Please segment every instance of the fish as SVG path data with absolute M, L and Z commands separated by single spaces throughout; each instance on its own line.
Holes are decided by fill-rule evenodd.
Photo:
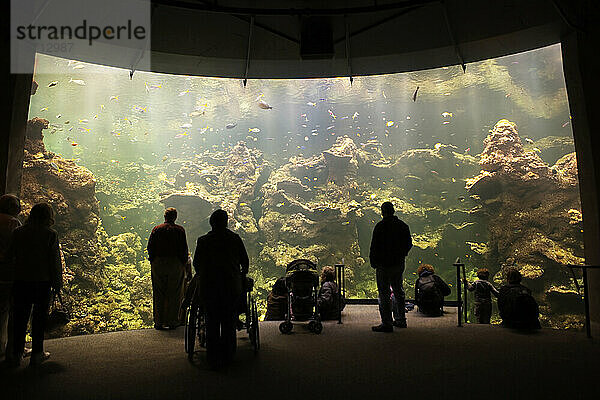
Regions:
M 145 84 L 146 90 L 149 91 L 149 90 L 162 88 L 162 86 L 161 84 L 157 85 L 153 84 L 149 85 L 146 83 Z
M 386 124 L 387 127 L 390 127 L 394 125 L 394 121 L 387 121 Z
M 74 79 L 70 78 L 69 83 L 72 83 L 70 82 L 83 86 L 87 85 L 85 84 L 87 83 L 83 80 L 79 79 Z
M 277 208 L 284 206 L 284 202 L 281 202 L 277 204 L 276 207 L 279 207 Z
M 309 139 L 308 135 L 307 137 L 306 135 L 304 138 L 304 141 L 308 141 Z
M 90 121 L 87 119 L 79 119 L 79 122 L 82 123 L 87 123 Z
M 571 121 L 568 121 L 562 124 L 562 128 L 566 127 L 570 122 Z
M 387 97 L 384 91 L 382 91 L 382 97 L 385 99 L 387 99 Z
M 192 128 L 192 124 L 190 123 L 187 123 L 180 125 L 180 128 L 183 129 L 188 129 Z
M 98 119 L 98 115 L 96 113 L 93 117 L 93 119 Z
M 115 131 L 111 131 L 110 133 L 114 136 L 118 136 L 122 135 L 120 133 Z
M 109 99 L 109 101 L 114 101 L 112 100 L 118 101 L 119 96 L 111 96 Z
M 60 114 L 59 114 L 55 116 L 57 117 L 55 118 L 59 119 L 63 116 Z
M 529 138 L 525 138 L 524 140 L 529 144 L 533 144 L 534 142 L 533 140 Z
M 352 115 L 352 119 L 354 120 L 360 115 L 358 114 L 360 113 L 356 112 Z
M 421 181 L 423 179 L 419 177 L 414 175 L 405 175 L 405 177 L 403 178 L 408 179 Z
M 90 132 L 90 128 L 78 127 L 78 130 L 81 132 L 85 132 L 89 133 Z
M 453 113 L 451 112 L 444 112 L 440 114 L 445 118 L 449 117 L 453 117 Z
M 337 117 L 332 110 L 328 109 L 328 112 L 333 119 L 336 119 Z
M 465 197 L 461 195 L 462 196 L 458 196 L 458 200 L 462 202 L 465 200 Z
M 261 130 L 259 128 L 255 127 L 256 128 L 249 128 L 248 131 L 254 133 L 259 133 Z
M 48 109 L 48 107 L 44 107 L 40 109 L 41 112 L 49 110 Z
M 465 154 L 469 152 L 471 150 L 469 146 L 466 150 L 465 148 Z
M 474 200 L 479 200 L 482 198 L 478 195 L 470 195 L 470 199 L 471 198 Z
M 331 126 L 330 126 L 325 129 L 330 130 L 336 127 L 333 125 Z
M 188 135 L 187 134 L 186 132 L 182 132 L 184 133 L 177 134 L 175 137 L 176 139 L 181 138 Z
M 346 222 L 342 222 L 342 225 L 349 225 L 350 222 L 348 221 L 344 221 Z
M 132 107 L 132 111 L 138 112 L 141 113 L 145 112 L 147 108 L 144 108 L 136 105 Z
M 129 122 L 130 125 L 133 125 L 133 122 L 129 119 L 126 117 L 123 118 L 123 119 L 128 122 Z
M 71 144 L 73 147 L 78 145 L 78 143 L 76 142 L 72 142 Z
M 419 88 L 419 86 L 417 86 L 416 90 L 414 92 L 412 98 L 414 103 L 416 100 Z
M 192 91 L 188 89 L 184 91 L 183 91 L 178 94 L 178 96 L 181 96 L 186 95 L 186 94 L 191 92 Z
M 56 86 L 58 83 L 58 81 L 53 81 L 49 83 L 48 86 L 50 88 Z
M 209 128 L 208 126 L 207 126 L 203 128 L 199 128 L 197 129 L 200 133 L 201 134 L 205 133 Z
M 441 123 L 445 125 L 450 123 L 450 121 L 444 121 Z
M 226 129 L 232 129 L 236 127 L 237 125 L 237 123 L 230 123 L 226 125 Z
M 435 150 L 439 150 L 442 146 L 442 143 L 439 143 L 439 142 L 435 144 L 434 147 Z
M 74 69 L 83 69 L 84 67 L 84 65 L 78 64 L 72 67 Z
M 317 104 L 314 102 L 307 102 L 306 104 L 310 106 L 316 107 Z
M 447 92 L 442 95 L 446 96 L 450 96 L 452 94 L 449 92 Z
M 271 109 L 274 108 L 267 103 L 264 100 L 260 99 L 257 104 L 258 104 L 259 108 L 264 109 Z

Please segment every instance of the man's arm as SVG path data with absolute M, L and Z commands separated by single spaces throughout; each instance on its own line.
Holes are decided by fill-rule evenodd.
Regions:
M 436 278 L 434 278 L 439 286 L 441 292 L 443 296 L 447 296 L 451 294 L 451 289 L 447 283 L 443 281 L 444 280 L 440 277 L 436 275 L 433 276 Z
M 151 262 L 152 261 L 154 257 L 155 243 L 155 228 L 154 228 L 151 233 L 149 237 L 147 246 L 148 258 Z
M 179 257 L 182 262 L 183 265 L 187 264 L 189 255 L 189 251 L 188 249 L 187 242 L 186 233 L 183 227 L 181 227 L 180 233 L 180 237 L 178 245 L 179 247 Z
M 248 274 L 249 266 L 249 258 L 243 242 L 241 238 L 238 234 L 237 238 L 238 238 L 239 255 L 240 259 L 241 272 L 244 276 Z
M 202 255 L 203 254 L 201 238 L 198 238 L 196 247 L 193 259 L 193 264 L 196 274 L 200 273 L 203 264 Z
M 499 296 L 499 292 L 491 282 L 488 282 L 488 284 L 490 288 L 491 294 L 492 292 L 497 299 Z
M 380 238 L 379 239 L 380 233 L 379 224 L 376 224 L 373 231 L 371 243 L 370 248 L 369 256 L 371 267 L 376 269 L 379 265 L 378 254 Z
M 412 239 L 410 231 L 410 228 L 405 224 L 406 227 L 405 232 L 405 237 L 404 241 L 405 251 L 406 255 L 410 251 L 413 246 Z

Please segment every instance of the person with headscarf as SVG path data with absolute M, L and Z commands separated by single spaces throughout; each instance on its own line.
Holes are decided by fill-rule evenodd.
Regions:
M 50 353 L 44 350 L 44 333 L 52 292 L 59 293 L 63 283 L 61 259 L 57 232 L 50 227 L 54 224 L 54 211 L 48 203 L 40 203 L 33 206 L 24 225 L 15 229 L 12 235 L 7 257 L 14 264 L 13 305 L 13 343 L 7 356 L 7 361 L 14 367 L 19 366 L 22 358 L 28 321 L 32 318 L 31 328 L 32 350 L 30 365 L 35 366 L 50 358 Z

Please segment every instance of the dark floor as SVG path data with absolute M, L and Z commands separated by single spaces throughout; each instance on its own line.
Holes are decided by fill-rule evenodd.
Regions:
M 302 325 L 295 325 L 293 334 L 284 336 L 278 332 L 278 322 L 261 322 L 261 351 L 255 355 L 246 336 L 240 333 L 235 363 L 226 370 L 215 372 L 207 369 L 202 351 L 193 364 L 188 361 L 183 350 L 183 328 L 173 331 L 142 330 L 48 340 L 45 348 L 52 353 L 51 359 L 36 369 L 28 368 L 26 362 L 17 370 L 0 369 L 0 399 L 55 399 L 171 399 L 184 398 L 207 399 L 375 399 L 379 398 L 446 399 L 460 398 L 511 399 L 597 399 L 600 392 L 600 345 L 587 339 L 584 333 L 542 330 L 532 334 L 524 334 L 493 326 L 470 325 L 460 328 L 456 327 L 456 310 L 451 308 L 443 318 L 423 318 L 412 312 L 408 314 L 408 329 L 396 329 L 393 334 L 370 332 L 370 326 L 378 322 L 377 306 L 347 306 L 343 325 L 326 321 L 322 335 L 313 335 Z

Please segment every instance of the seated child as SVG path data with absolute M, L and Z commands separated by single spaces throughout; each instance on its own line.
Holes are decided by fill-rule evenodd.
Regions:
M 286 284 L 286 277 L 282 277 L 277 279 L 273 286 L 272 290 L 269 294 L 267 300 L 267 310 L 265 316 L 266 321 L 284 320 L 288 309 L 288 294 Z
M 539 320 L 539 308 L 537 303 L 531 294 L 531 290 L 520 284 L 522 276 L 518 269 L 511 267 L 506 270 L 506 278 L 508 283 L 500 288 L 498 298 L 498 306 L 503 326 L 511 328 L 528 329 L 540 329 L 541 327 Z
M 325 266 L 322 270 L 321 277 L 321 287 L 319 291 L 317 301 L 319 308 L 320 315 L 322 320 L 333 320 L 339 318 L 340 307 L 338 287 L 334 281 L 335 277 L 335 272 L 333 267 L 329 266 Z
M 469 291 L 474 291 L 475 299 L 474 303 L 475 305 L 475 314 L 477 317 L 477 322 L 480 324 L 490 324 L 492 309 L 491 294 L 493 293 L 495 297 L 498 297 L 499 293 L 497 289 L 488 281 L 490 273 L 487 268 L 480 268 L 477 272 L 477 277 L 480 278 L 471 284 L 465 279 L 463 280 Z
M 415 284 L 415 300 L 420 312 L 428 316 L 441 316 L 444 300 L 444 296 L 448 296 L 451 292 L 450 288 L 439 276 L 435 275 L 434 266 L 427 264 L 423 264 L 419 266 L 417 273 L 419 276 Z

